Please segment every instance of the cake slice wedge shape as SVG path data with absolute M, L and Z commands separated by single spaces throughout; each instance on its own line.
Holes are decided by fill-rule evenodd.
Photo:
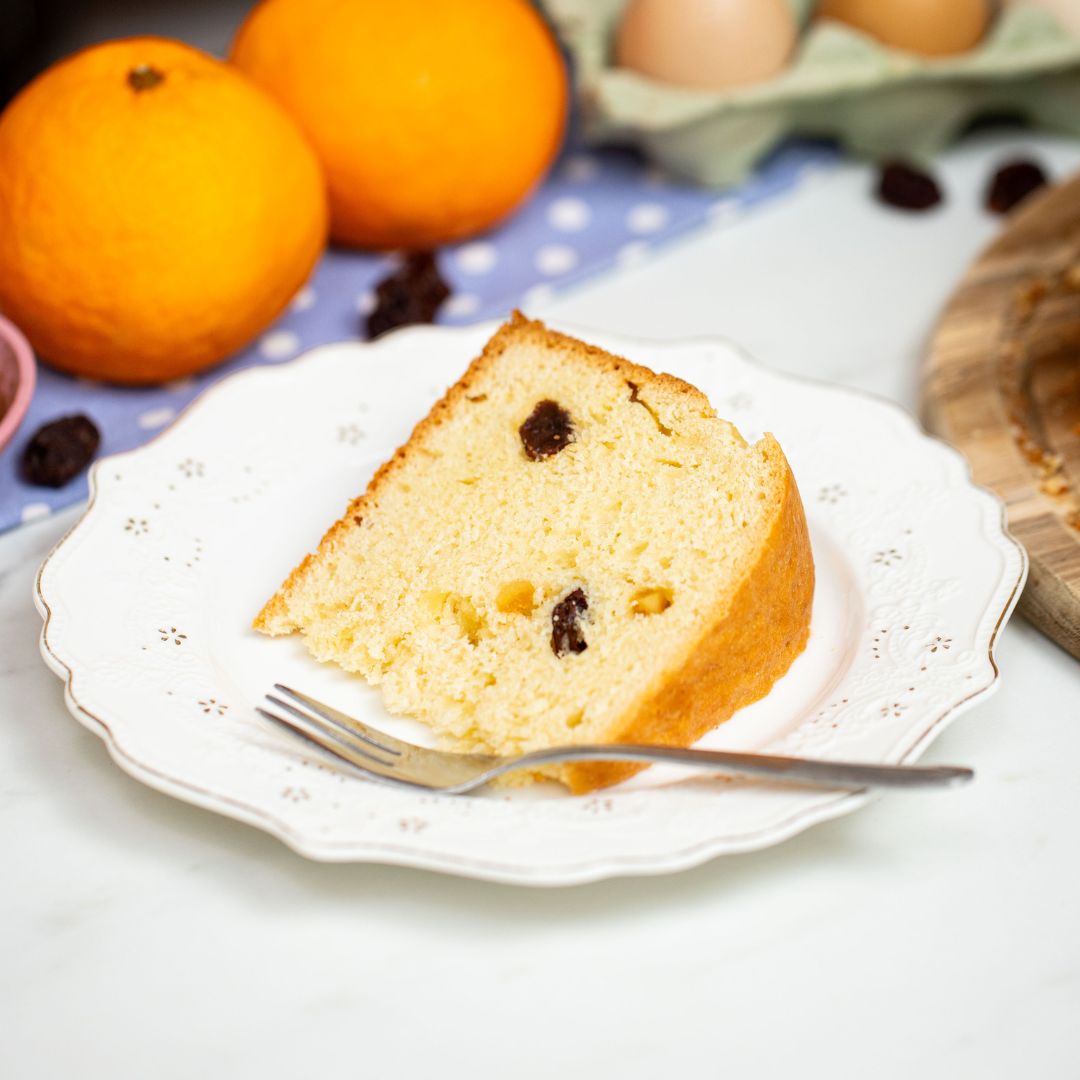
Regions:
M 742 707 L 764 696 L 808 642 L 815 571 L 804 512 L 794 476 L 777 441 L 768 433 L 752 446 L 688 383 L 620 358 L 513 313 L 476 359 L 263 607 L 253 626 L 270 635 L 301 633 L 312 656 L 358 674 L 380 690 L 390 712 L 428 723 L 448 748 L 510 754 L 567 743 L 628 742 L 688 746 Z M 629 763 L 584 762 L 544 770 L 577 794 L 616 783 L 641 768 Z

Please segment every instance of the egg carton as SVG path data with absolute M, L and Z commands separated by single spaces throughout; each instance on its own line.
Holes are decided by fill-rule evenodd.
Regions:
M 727 186 L 740 182 L 777 143 L 790 136 L 831 137 L 852 153 L 877 160 L 896 158 L 923 164 L 976 118 L 988 114 L 1020 115 L 1028 123 L 1080 136 L 1080 42 L 1047 11 L 1031 7 L 1011 7 L 1000 12 L 984 40 L 971 52 L 943 58 L 927 58 L 887 47 L 865 34 L 833 20 L 809 21 L 790 64 L 780 75 L 763 82 L 727 90 L 710 91 L 673 87 L 615 66 L 611 55 L 615 29 L 627 0 L 543 0 L 547 15 L 574 60 L 585 140 L 605 144 L 635 144 L 672 173 L 706 185 Z

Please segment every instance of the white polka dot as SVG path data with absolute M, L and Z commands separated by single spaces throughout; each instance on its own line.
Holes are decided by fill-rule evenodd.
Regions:
M 315 289 L 310 285 L 306 285 L 299 290 L 294 298 L 291 305 L 292 310 L 298 312 L 309 310 L 315 304 L 317 297 Z
M 477 295 L 469 293 L 456 293 L 447 299 L 442 310 L 448 315 L 452 316 L 461 317 L 472 315 L 477 311 L 480 305 L 480 299 Z
M 262 356 L 268 359 L 279 360 L 294 356 L 300 347 L 300 339 L 295 332 L 283 329 L 269 332 L 260 339 L 259 346 L 259 351 Z
M 141 413 L 137 418 L 137 424 L 140 429 L 149 430 L 160 428 L 173 419 L 177 411 L 171 407 L 165 406 Z
M 738 215 L 739 211 L 739 205 L 734 199 L 724 198 L 713 203 L 709 208 L 707 214 L 708 218 L 712 223 L 729 221 Z
M 633 233 L 642 234 L 654 233 L 662 229 L 667 225 L 670 215 L 666 207 L 658 203 L 641 203 L 632 208 L 628 214 L 626 221 L 627 228 Z
M 44 518 L 50 515 L 51 511 L 50 507 L 44 503 L 29 503 L 22 507 L 20 518 L 22 523 L 27 523 Z
M 358 297 L 357 302 L 357 310 L 362 315 L 369 315 L 375 310 L 377 303 L 377 299 L 374 290 L 367 290 Z
M 564 274 L 573 269 L 578 264 L 578 254 L 572 247 L 560 244 L 547 244 L 537 250 L 534 260 L 535 267 L 542 273 L 548 276 L 554 276 Z
M 626 268 L 638 265 L 647 259 L 650 249 L 648 244 L 644 241 L 632 241 L 622 246 L 616 253 L 616 262 L 619 267 Z
M 591 218 L 591 212 L 588 205 L 584 200 L 574 197 L 563 197 L 554 201 L 548 209 L 547 215 L 549 223 L 556 229 L 565 232 L 577 232 L 583 229 L 588 225 Z
M 173 393 L 185 393 L 191 391 L 195 386 L 195 379 L 188 377 L 170 381 L 165 384 L 165 389 Z
M 464 244 L 457 252 L 455 258 L 456 265 L 464 272 L 470 274 L 484 274 L 490 272 L 497 263 L 497 251 L 493 244 L 481 241 Z
M 574 182 L 581 182 L 593 179 L 599 172 L 599 163 L 592 157 L 585 154 L 576 154 L 567 158 L 561 167 L 560 174 L 564 179 Z
M 550 302 L 553 297 L 554 292 L 551 286 L 545 284 L 541 284 L 528 289 L 522 297 L 522 304 L 524 308 L 529 309 L 544 305 Z

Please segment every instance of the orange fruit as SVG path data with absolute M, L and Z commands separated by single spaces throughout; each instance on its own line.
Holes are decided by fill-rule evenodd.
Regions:
M 143 37 L 89 48 L 54 66 L 23 90 L 0 116 L 0 309 L 20 326 L 41 356 L 70 373 L 125 383 L 155 382 L 185 375 L 215 363 L 241 347 L 275 318 L 308 276 L 324 244 L 327 224 L 325 186 L 318 160 L 296 125 L 279 105 L 230 66 L 177 42 Z
M 234 42 L 231 60 L 281 101 L 302 126 L 323 162 L 329 185 L 332 239 L 358 247 L 422 249 L 463 238 L 491 226 L 513 211 L 536 185 L 557 153 L 564 129 L 567 105 L 567 75 L 554 39 L 527 0 L 264 0 L 248 17 Z

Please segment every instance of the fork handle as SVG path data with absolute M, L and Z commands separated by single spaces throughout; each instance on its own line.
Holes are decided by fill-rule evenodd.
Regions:
M 584 745 L 529 753 L 516 760 L 513 767 L 571 761 L 596 760 L 675 764 L 702 767 L 718 772 L 776 778 L 788 782 L 803 782 L 811 785 L 857 789 L 876 787 L 892 788 L 945 787 L 966 783 L 975 777 L 972 769 L 954 766 L 879 765 L 748 753 L 626 744 Z

